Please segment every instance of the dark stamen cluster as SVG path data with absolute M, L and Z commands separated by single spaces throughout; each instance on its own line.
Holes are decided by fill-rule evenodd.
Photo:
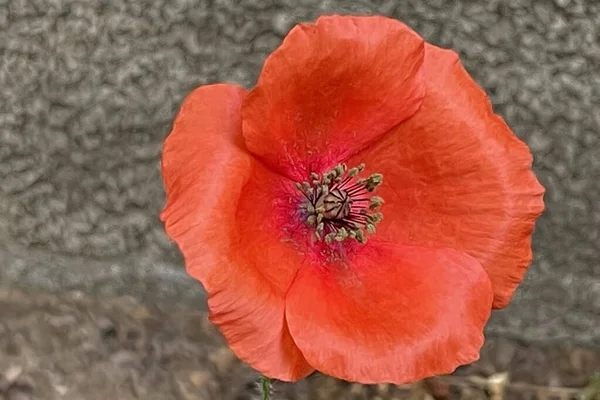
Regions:
M 383 178 L 382 174 L 373 174 L 367 178 L 361 179 L 356 178 L 364 168 L 364 163 L 348 170 L 345 164 L 341 164 L 321 175 L 314 173 L 310 173 L 310 182 L 296 183 L 296 187 L 304 195 L 305 201 L 300 205 L 306 217 L 306 223 L 315 228 L 315 235 L 318 240 L 323 240 L 328 244 L 336 241 L 341 242 L 347 239 L 353 239 L 363 244 L 367 242 L 365 231 L 371 234 L 375 233 L 376 227 L 383 217 L 381 213 L 377 211 L 384 201 L 381 197 L 369 195 L 382 183 Z

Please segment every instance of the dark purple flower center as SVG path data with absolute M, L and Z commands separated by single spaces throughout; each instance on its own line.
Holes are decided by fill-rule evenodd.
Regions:
M 379 174 L 373 174 L 367 178 L 360 179 L 356 178 L 364 168 L 364 163 L 348 170 L 345 164 L 341 164 L 321 175 L 314 172 L 310 174 L 310 181 L 296 183 L 296 187 L 305 197 L 300 206 L 307 225 L 315 228 L 315 237 L 329 244 L 335 241 L 341 242 L 347 239 L 353 239 L 363 244 L 366 243 L 366 232 L 371 234 L 375 233 L 376 226 L 383 218 L 382 214 L 377 212 L 383 201 L 382 197 L 369 195 L 383 182 L 383 176 Z

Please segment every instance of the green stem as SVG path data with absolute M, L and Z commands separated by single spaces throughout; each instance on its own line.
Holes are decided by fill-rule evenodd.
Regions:
M 258 381 L 259 391 L 261 396 L 261 400 L 271 400 L 272 388 L 272 383 L 269 377 L 261 376 Z

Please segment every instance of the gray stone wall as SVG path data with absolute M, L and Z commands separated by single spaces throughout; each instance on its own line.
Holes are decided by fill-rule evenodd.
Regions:
M 63 0 L 0 0 L 0 284 L 58 291 L 79 289 L 100 295 L 132 293 L 146 301 L 203 308 L 201 287 L 185 275 L 179 254 L 165 237 L 157 216 L 165 198 L 157 165 L 162 141 L 184 96 L 197 85 L 228 80 L 251 87 L 267 54 L 277 46 L 294 21 L 309 20 L 322 13 L 343 12 L 383 13 L 402 19 L 432 43 L 458 50 L 466 67 L 491 96 L 496 109 L 534 151 L 536 172 L 546 189 L 547 211 L 539 222 L 534 237 L 535 262 L 511 307 L 494 315 L 488 332 L 530 340 L 568 340 L 600 345 L 600 113 L 594 110 L 600 103 L 600 3 L 582 0 L 395 1 L 265 0 Z

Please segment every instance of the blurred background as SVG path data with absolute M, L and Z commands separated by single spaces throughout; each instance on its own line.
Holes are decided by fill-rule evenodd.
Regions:
M 157 216 L 165 200 L 159 170 L 161 144 L 185 95 L 201 84 L 227 81 L 252 87 L 266 55 L 276 47 L 293 24 L 327 13 L 385 14 L 401 19 L 432 43 L 458 51 L 466 68 L 490 95 L 496 110 L 531 148 L 535 156 L 534 168 L 546 190 L 547 210 L 538 223 L 534 238 L 535 261 L 510 308 L 494 313 L 487 330 L 487 342 L 479 362 L 460 369 L 453 376 L 407 387 L 353 385 L 317 375 L 297 384 L 275 386 L 280 399 L 522 398 L 593 399 L 595 372 L 600 371 L 600 111 L 600 2 L 581 0 L 382 0 L 362 1 L 323 0 L 0 0 L 0 400 L 107 399 L 252 399 L 256 374 L 236 360 L 206 318 L 202 286 L 186 276 L 180 255 L 166 237 Z

